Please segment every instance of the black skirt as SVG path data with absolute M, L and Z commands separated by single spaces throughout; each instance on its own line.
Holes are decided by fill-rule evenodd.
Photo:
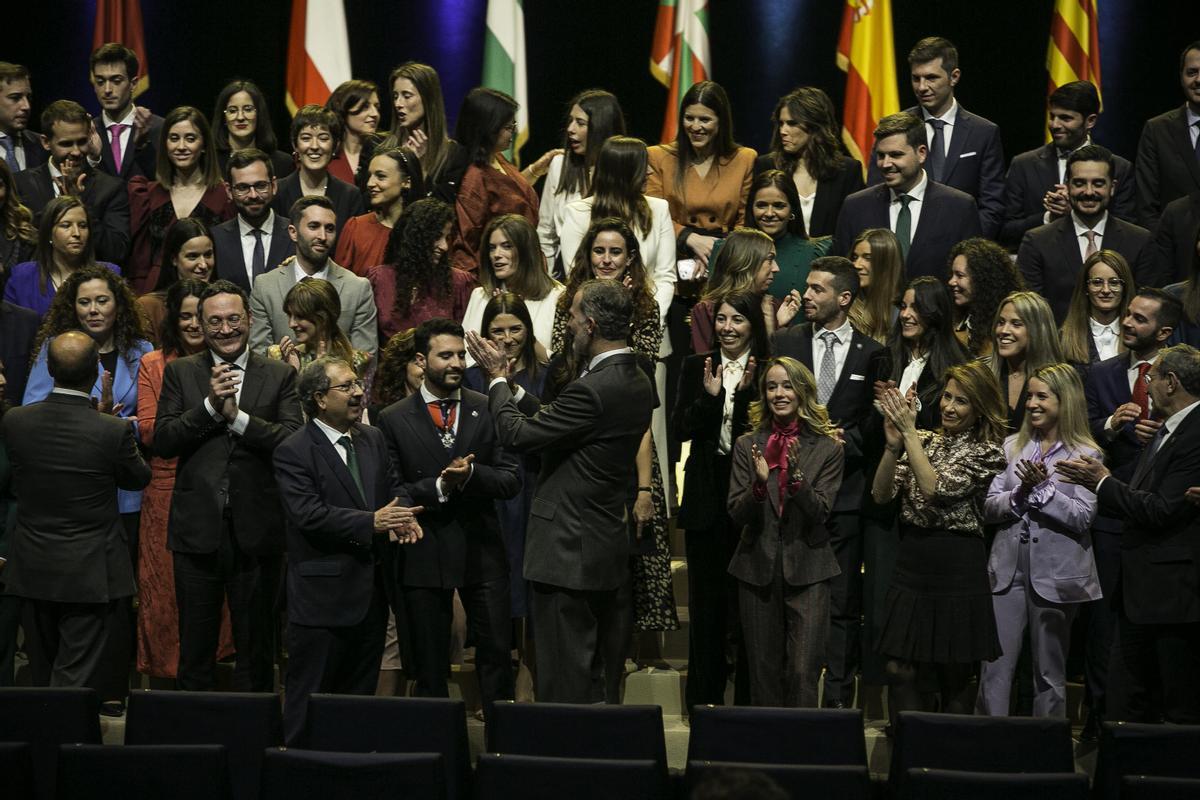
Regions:
M 987 570 L 988 552 L 984 538 L 959 532 L 928 529 L 901 523 L 899 549 L 895 570 L 885 598 L 885 607 L 877 648 L 884 655 L 910 662 L 944 664 L 990 661 L 1001 655 Z

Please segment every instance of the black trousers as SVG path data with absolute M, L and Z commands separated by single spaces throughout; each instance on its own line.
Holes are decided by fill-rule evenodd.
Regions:
M 609 590 L 577 590 L 538 582 L 530 581 L 530 612 L 536 648 L 536 696 L 539 701 L 590 704 L 598 701 L 617 702 L 613 695 L 619 691 L 620 677 L 617 665 L 625 662 L 620 639 L 625 638 L 624 646 L 628 645 L 628 637 L 620 632 L 629 630 L 623 619 L 630 611 L 630 603 L 625 599 L 630 593 L 630 579 L 627 574 L 620 587 Z
M 722 513 L 722 518 L 713 528 L 687 531 L 685 541 L 688 576 L 689 645 L 686 702 L 689 709 L 697 705 L 724 705 L 731 654 L 734 660 L 735 704 L 749 704 L 749 673 L 738 611 L 737 581 L 727 571 L 737 544 L 737 535 L 729 518 Z
M 1170 624 L 1135 624 L 1123 612 L 1118 615 L 1116 631 L 1111 650 L 1108 675 L 1106 720 L 1130 722 L 1162 722 L 1193 725 L 1200 724 L 1200 685 L 1196 684 L 1200 671 L 1200 623 Z
M 129 680 L 136 651 L 136 619 L 132 597 L 118 599 L 111 610 L 108 635 L 100 663 L 90 684 L 96 689 L 101 701 L 124 701 L 129 692 Z M 129 550 L 129 555 L 136 580 L 138 557 L 138 538 L 141 512 L 121 513 L 121 520 Z
M 861 643 L 863 604 L 863 528 L 859 511 L 832 512 L 826 524 L 830 534 L 830 543 L 842 573 L 829 580 L 831 613 L 825 660 L 826 666 L 824 696 L 824 705 L 840 702 L 849 707 L 853 700 L 855 678 L 862 664 Z
M 387 623 L 387 603 L 377 569 L 374 595 L 364 618 L 357 625 L 342 627 L 312 627 L 289 622 L 286 635 L 288 656 L 283 715 L 286 744 L 291 747 L 304 747 L 308 697 L 313 693 L 373 695 L 377 683 Z
M 1117 616 L 1112 599 L 1115 595 L 1119 584 L 1120 568 L 1120 535 L 1104 531 L 1092 530 L 1093 551 L 1103 598 L 1084 604 L 1082 623 L 1086 624 L 1085 665 L 1086 697 L 1092 712 L 1102 718 L 1107 718 L 1107 691 L 1112 646 L 1117 624 Z
M 82 687 L 90 684 L 98 670 L 108 635 L 109 623 L 118 600 L 101 603 L 65 603 L 47 600 L 26 599 L 26 603 L 31 610 L 32 634 L 36 639 L 38 649 L 50 666 L 48 685 L 52 687 Z
M 514 696 L 514 677 L 511 658 L 511 628 L 509 579 L 507 575 L 496 579 L 457 588 L 466 616 L 469 640 L 475 643 L 475 665 L 485 716 L 489 715 L 492 704 L 498 700 L 511 700 Z M 402 586 L 407 625 L 413 645 L 414 664 L 406 666 L 406 672 L 415 679 L 414 695 L 424 697 L 449 697 L 450 651 L 454 588 L 444 588 Z
M 24 600 L 19 597 L 2 594 L 4 585 L 0 583 L 0 687 L 14 686 L 15 674 L 15 661 L 16 647 Z
M 234 691 L 269 692 L 274 690 L 273 658 L 274 654 L 274 602 L 281 578 L 282 559 L 279 555 L 261 556 L 247 554 L 238 547 L 230 519 L 223 522 L 218 552 L 202 554 L 174 552 L 173 559 L 179 617 L 180 651 L 177 684 L 183 690 L 211 690 L 215 684 L 215 666 L 223 602 L 228 599 L 236 656 L 233 683 Z

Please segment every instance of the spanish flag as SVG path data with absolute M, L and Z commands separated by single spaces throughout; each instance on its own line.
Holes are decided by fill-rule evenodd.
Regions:
M 1101 87 L 1100 54 L 1097 0 L 1055 0 L 1055 7 L 1051 21 L 1049 43 L 1047 55 L 1047 68 L 1049 75 L 1048 94 L 1052 93 L 1060 86 L 1075 81 L 1089 81 L 1094 84 L 1099 94 Z
M 650 59 L 650 70 L 653 76 L 669 90 L 661 137 L 662 143 L 673 142 L 677 133 L 679 102 L 694 83 L 709 79 L 711 71 L 708 31 L 707 0 L 660 0 Z
M 149 73 L 146 48 L 139 0 L 97 0 L 93 40 L 93 51 L 106 43 L 114 42 L 122 44 L 135 52 L 139 62 L 139 75 L 132 91 L 132 96 L 136 98 L 149 88 Z
M 286 81 L 286 105 L 293 116 L 304 105 L 325 103 L 334 89 L 344 81 L 351 79 L 350 53 L 343 0 L 293 0 L 288 43 Z
M 837 50 L 837 64 L 847 75 L 843 117 L 842 139 L 852 155 L 863 163 L 865 169 L 873 149 L 873 132 L 881 118 L 900 111 L 895 60 L 890 0 L 845 0 L 841 30 Z

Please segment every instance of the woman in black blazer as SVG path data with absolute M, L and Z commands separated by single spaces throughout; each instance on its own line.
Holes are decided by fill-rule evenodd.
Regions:
M 713 341 L 707 351 L 688 356 L 683 363 L 673 422 L 676 439 L 691 442 L 677 524 L 686 531 L 685 544 L 688 567 L 689 639 L 687 705 L 723 705 L 728 668 L 726 661 L 727 624 L 736 601 L 733 581 L 726 571 L 738 539 L 724 502 L 729 492 L 732 444 L 748 425 L 748 408 L 755 395 L 754 367 L 768 358 L 768 343 L 758 295 L 750 291 L 731 292 L 717 299 Z M 739 647 L 735 672 L 735 704 L 749 703 L 749 686 L 744 647 Z
M 771 152 L 755 159 L 754 175 L 769 169 L 779 169 L 792 177 L 801 201 L 800 208 L 801 235 L 811 238 L 833 235 L 842 203 L 847 196 L 864 188 L 862 163 L 844 153 L 840 145 L 835 110 L 829 97 L 820 89 L 813 87 L 800 87 L 779 100 L 772 116 L 773 129 Z

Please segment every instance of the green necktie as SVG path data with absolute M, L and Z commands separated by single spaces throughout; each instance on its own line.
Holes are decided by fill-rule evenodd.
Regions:
M 343 436 L 336 442 L 345 448 L 347 457 L 346 460 L 346 465 L 352 477 L 361 497 L 365 501 L 365 493 L 361 478 L 355 450 L 352 440 L 349 436 Z
M 906 260 L 911 244 L 911 234 L 912 220 L 909 205 L 913 198 L 906 194 L 900 194 L 897 198 L 901 203 L 901 208 L 897 216 L 895 232 L 901 251 L 902 259 Z

